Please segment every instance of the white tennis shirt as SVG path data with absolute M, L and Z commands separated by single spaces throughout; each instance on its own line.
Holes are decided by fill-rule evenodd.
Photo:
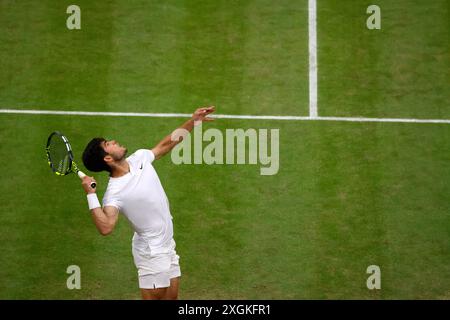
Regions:
M 152 163 L 155 157 L 151 150 L 141 149 L 131 155 L 126 159 L 130 167 L 130 172 L 120 177 L 115 178 L 110 177 L 108 184 L 107 189 L 103 198 L 103 206 L 114 206 L 129 220 L 133 228 L 138 235 L 146 239 L 148 244 L 152 247 L 159 247 L 165 244 L 173 238 L 173 229 L 172 218 L 167 197 Z

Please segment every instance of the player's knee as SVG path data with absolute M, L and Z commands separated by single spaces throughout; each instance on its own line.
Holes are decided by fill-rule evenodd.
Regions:
M 176 292 L 168 292 L 168 293 L 165 298 L 167 300 L 177 300 L 178 298 L 178 293 Z
M 167 290 L 165 288 L 163 289 L 141 289 L 141 293 L 143 301 L 144 300 L 159 300 L 164 299 L 165 295 L 167 294 Z
M 177 300 L 178 298 L 178 290 L 177 288 L 169 287 L 164 298 L 164 299 L 169 300 Z

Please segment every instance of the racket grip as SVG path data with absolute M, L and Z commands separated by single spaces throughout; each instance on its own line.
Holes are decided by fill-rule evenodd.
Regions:
M 78 171 L 77 173 L 81 180 L 82 179 L 87 175 L 82 172 L 82 171 Z M 91 182 L 90 186 L 92 186 L 90 187 L 94 189 L 96 188 L 96 184 L 95 182 Z

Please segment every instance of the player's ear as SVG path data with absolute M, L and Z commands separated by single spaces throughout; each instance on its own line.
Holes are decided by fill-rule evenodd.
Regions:
M 106 155 L 104 158 L 104 161 L 108 164 L 113 161 L 113 159 L 110 155 Z

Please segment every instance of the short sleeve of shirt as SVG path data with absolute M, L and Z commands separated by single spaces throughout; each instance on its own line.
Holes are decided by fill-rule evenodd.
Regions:
M 152 163 L 154 161 L 155 157 L 154 153 L 151 150 L 147 149 L 138 149 L 134 154 L 136 157 L 136 159 L 142 160 L 146 162 Z
M 120 199 L 117 194 L 108 190 L 105 194 L 102 201 L 103 203 L 103 207 L 109 206 L 113 206 L 116 207 L 120 212 L 121 210 L 121 204 Z

